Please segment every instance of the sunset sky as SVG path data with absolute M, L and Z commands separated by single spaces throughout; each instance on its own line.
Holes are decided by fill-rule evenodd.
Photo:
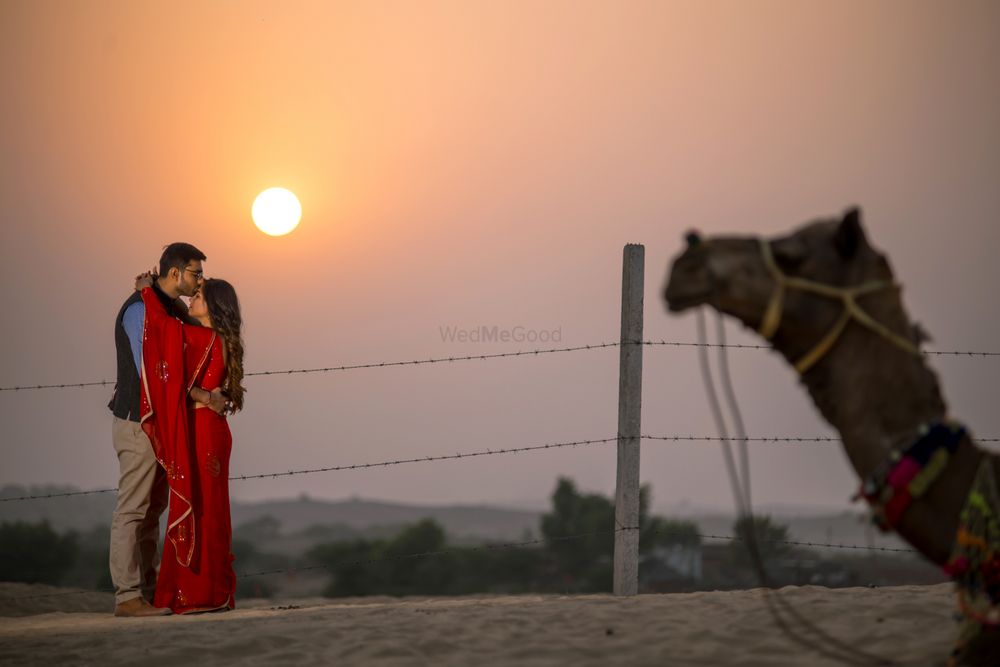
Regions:
M 137 273 L 153 265 L 167 242 L 188 241 L 206 252 L 205 274 L 232 281 L 243 303 L 248 372 L 503 352 L 540 347 L 530 343 L 458 343 L 441 339 L 443 327 L 559 330 L 561 347 L 613 341 L 619 337 L 622 245 L 646 245 L 646 339 L 695 341 L 694 316 L 669 316 L 658 293 L 686 230 L 775 234 L 860 204 L 873 244 L 889 253 L 911 315 L 935 337 L 928 349 L 999 351 L 1000 226 L 1000 2 L 669 2 L 37 2 L 0 0 L 0 280 L 5 285 L 0 387 L 114 379 L 113 320 Z M 617 425 L 618 350 L 607 349 L 519 358 L 247 379 L 246 411 L 232 418 L 234 474 L 251 474 L 615 436 Z M 616 447 L 611 445 L 231 483 L 239 500 L 299 496 L 543 506 L 559 475 L 571 476 L 586 490 L 614 493 Z M 117 485 L 118 467 L 111 441 L 110 387 L 0 392 L 0 484 L 60 483 L 95 489 Z M 751 446 L 755 502 L 844 508 L 857 483 L 837 445 L 767 445 Z M 732 351 L 729 362 L 751 436 L 829 435 L 789 368 L 770 351 Z M 652 346 L 644 351 L 643 432 L 662 435 L 715 433 L 692 349 Z M 644 443 L 641 479 L 652 484 L 655 506 L 729 507 L 731 499 L 717 444 Z M 1000 357 L 933 357 L 953 413 L 981 436 L 1000 437 L 997 397 Z M 291 189 L 302 203 L 302 222 L 289 236 L 270 238 L 254 228 L 249 211 L 256 194 L 272 185 Z M 731 342 L 758 342 L 730 323 Z

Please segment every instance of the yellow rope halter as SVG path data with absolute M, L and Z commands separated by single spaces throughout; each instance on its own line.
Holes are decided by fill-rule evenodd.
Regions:
M 921 352 L 911 341 L 893 332 L 867 314 L 856 302 L 857 297 L 877 291 L 900 287 L 895 283 L 884 281 L 870 281 L 859 286 L 843 288 L 785 275 L 775 262 L 769 240 L 761 239 L 760 246 L 763 259 L 776 284 L 758 331 L 766 339 L 770 340 L 775 334 L 780 324 L 786 288 L 800 290 L 839 300 L 843 303 L 844 311 L 830 330 L 811 351 L 795 362 L 794 367 L 800 375 L 804 373 L 828 353 L 852 319 L 858 322 L 903 350 L 919 356 Z

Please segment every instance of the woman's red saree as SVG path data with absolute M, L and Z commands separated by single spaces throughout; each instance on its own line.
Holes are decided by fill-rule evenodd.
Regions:
M 176 613 L 232 608 L 234 604 L 235 577 L 232 569 L 230 512 L 228 492 L 228 474 L 231 437 L 225 418 L 206 408 L 194 409 L 188 401 L 188 393 L 195 384 L 210 391 L 221 385 L 225 372 L 221 341 L 211 329 L 185 324 L 168 315 L 152 290 L 146 287 L 142 294 L 146 310 L 142 355 L 141 423 L 152 444 L 157 460 L 167 473 L 170 495 L 166 536 L 154 600 L 154 606 L 169 607 Z

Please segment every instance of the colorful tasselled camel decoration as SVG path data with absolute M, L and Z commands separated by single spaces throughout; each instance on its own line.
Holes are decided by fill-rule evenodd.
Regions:
M 794 367 L 823 417 L 839 431 L 848 459 L 862 481 L 859 495 L 869 501 L 875 521 L 883 528 L 894 530 L 928 559 L 943 568 L 956 582 L 958 604 L 964 620 L 949 663 L 956 665 L 1000 665 L 1000 499 L 997 492 L 1000 457 L 977 446 L 964 426 L 951 420 L 936 377 L 919 349 L 924 335 L 907 317 L 888 260 L 868 243 L 857 208 L 839 218 L 815 221 L 788 235 L 771 239 L 744 236 L 706 238 L 689 233 L 687 249 L 674 261 L 664 293 L 669 310 L 675 312 L 706 305 L 735 318 L 764 337 Z

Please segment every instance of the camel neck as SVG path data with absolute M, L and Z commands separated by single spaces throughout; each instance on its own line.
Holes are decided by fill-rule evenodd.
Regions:
M 901 350 L 859 328 L 845 332 L 843 340 L 818 364 L 802 376 L 802 380 L 823 416 L 839 431 L 852 466 L 861 477 L 866 476 L 894 450 L 909 444 L 914 440 L 921 425 L 944 419 L 947 412 L 936 375 L 927 365 L 924 358 Z
M 948 414 L 936 376 L 922 357 L 907 353 L 873 336 L 855 330 L 847 333 L 838 346 L 819 364 L 801 377 L 824 417 L 839 431 L 847 456 L 858 475 L 864 479 L 894 451 L 905 448 L 916 440 L 921 425 L 944 420 Z M 959 514 L 982 454 L 966 435 L 946 468 L 926 495 L 909 506 L 895 529 L 900 535 L 933 562 L 943 565 L 950 556 Z

